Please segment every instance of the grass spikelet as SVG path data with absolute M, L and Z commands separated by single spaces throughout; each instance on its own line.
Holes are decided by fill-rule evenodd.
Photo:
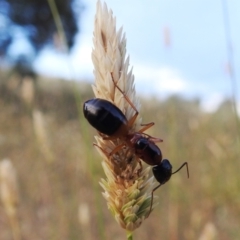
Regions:
M 111 141 L 109 140 L 103 140 L 100 136 L 96 136 L 97 149 L 103 157 L 103 161 L 102 165 L 107 178 L 100 181 L 100 184 L 104 190 L 103 196 L 107 201 L 108 207 L 121 227 L 130 232 L 139 227 L 144 219 L 148 216 L 150 204 L 151 192 L 154 179 L 149 176 L 149 168 L 144 169 L 139 173 L 139 165 L 135 156 L 131 150 L 126 147 L 121 149 L 110 157 L 108 155 L 114 148 L 122 143 L 119 139 Z M 94 66 L 95 83 L 93 86 L 93 90 L 96 97 L 108 100 L 115 104 L 126 116 L 128 120 L 135 114 L 135 111 L 126 100 L 122 93 L 114 86 L 113 79 L 118 86 L 127 96 L 139 111 L 140 105 L 136 96 L 134 84 L 134 76 L 129 68 L 129 57 L 126 57 L 126 39 L 121 27 L 117 32 L 116 27 L 116 19 L 106 5 L 98 1 L 95 19 L 94 36 L 93 40 L 94 46 L 92 53 L 92 59 Z M 135 132 L 140 129 L 141 119 L 138 114 L 138 116 L 130 131 Z

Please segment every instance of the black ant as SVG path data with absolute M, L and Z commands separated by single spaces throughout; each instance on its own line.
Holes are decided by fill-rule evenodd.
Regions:
M 110 156 L 119 151 L 126 144 L 130 149 L 137 150 L 138 140 L 147 142 L 152 148 L 155 148 L 155 143 L 164 141 L 159 138 L 154 138 L 142 132 L 146 131 L 149 128 L 155 124 L 153 122 L 146 124 L 142 124 L 143 127 L 138 131 L 132 133 L 130 130 L 134 123 L 139 113 L 137 109 L 126 95 L 117 85 L 114 80 L 112 75 L 112 80 L 116 88 L 122 93 L 126 100 L 135 111 L 135 113 L 130 120 L 127 120 L 126 117 L 120 109 L 115 105 L 111 102 L 107 100 L 98 98 L 91 99 L 85 102 L 83 106 L 83 111 L 85 117 L 92 126 L 97 130 L 104 140 L 110 140 L 119 139 L 123 141 L 124 143 L 118 146 L 107 155 Z M 152 161 L 152 157 L 148 154 L 144 154 L 143 150 L 141 154 L 146 158 L 141 160 L 148 162 Z M 133 152 L 140 158 L 137 151 Z M 140 167 L 142 163 L 139 161 Z
M 189 177 L 188 166 L 187 162 L 183 163 L 179 169 L 172 173 L 172 167 L 170 163 L 167 159 L 162 159 L 162 154 L 160 149 L 155 143 L 164 141 L 161 139 L 152 137 L 144 133 L 142 133 L 155 124 L 153 122 L 146 124 L 142 124 L 143 128 L 136 132 L 131 133 L 130 130 L 134 123 L 139 113 L 137 109 L 126 95 L 117 85 L 114 80 L 112 75 L 113 83 L 118 90 L 122 93 L 126 100 L 135 111 L 135 113 L 130 120 L 127 120 L 126 117 L 120 109 L 115 105 L 111 102 L 104 99 L 97 98 L 91 99 L 85 102 L 83 106 L 83 111 L 85 117 L 88 121 L 99 133 L 105 140 L 121 139 L 124 143 L 118 146 L 114 149 L 108 154 L 102 149 L 106 153 L 108 157 L 117 152 L 126 144 L 130 149 L 133 149 L 137 157 L 141 159 L 149 165 L 153 166 L 152 170 L 155 178 L 160 184 L 152 190 L 152 196 L 150 208 L 149 215 L 152 209 L 153 199 L 153 195 L 154 191 L 164 184 L 170 179 L 172 174 L 174 174 L 179 171 L 182 167 L 186 165 L 188 175 Z M 141 161 L 139 161 L 141 167 L 142 169 Z

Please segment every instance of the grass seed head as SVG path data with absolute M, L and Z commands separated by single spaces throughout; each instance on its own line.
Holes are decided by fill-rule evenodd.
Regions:
M 114 148 L 122 143 L 120 139 L 114 140 L 103 140 L 100 136 L 96 136 L 97 145 L 99 146 L 98 150 L 103 158 L 102 165 L 107 178 L 100 181 L 100 184 L 104 190 L 103 195 L 107 201 L 108 207 L 114 216 L 117 222 L 125 229 L 132 231 L 140 226 L 143 220 L 148 216 L 150 205 L 152 187 L 154 182 L 154 178 L 149 176 L 149 167 L 143 169 L 139 174 L 139 165 L 133 152 L 126 147 L 121 149 L 110 157 L 105 153 L 110 153 Z M 92 59 L 94 66 L 95 83 L 92 87 L 96 97 L 108 100 L 115 104 L 125 115 L 128 120 L 135 114 L 135 111 L 126 100 L 121 92 L 114 85 L 112 78 L 120 88 L 139 111 L 140 105 L 136 96 L 134 84 L 134 76 L 129 68 L 129 57 L 126 57 L 126 39 L 121 27 L 117 32 L 116 27 L 116 19 L 105 3 L 102 5 L 99 0 L 97 3 L 97 10 L 95 18 L 94 35 L 93 39 L 94 47 L 92 53 Z M 139 114 L 131 130 L 135 132 L 140 128 L 141 120 Z

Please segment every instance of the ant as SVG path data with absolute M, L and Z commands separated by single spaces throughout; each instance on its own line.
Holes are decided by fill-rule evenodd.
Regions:
M 162 159 L 162 154 L 160 149 L 155 143 L 164 141 L 159 138 L 151 137 L 143 132 L 155 124 L 153 122 L 146 124 L 142 124 L 143 127 L 137 132 L 129 132 L 134 123 L 139 113 L 137 109 L 126 95 L 117 85 L 114 80 L 112 73 L 111 72 L 112 80 L 115 86 L 123 95 L 126 100 L 135 111 L 135 113 L 128 121 L 121 110 L 115 105 L 111 102 L 107 100 L 98 98 L 91 99 L 85 102 L 83 106 L 83 111 L 85 117 L 92 126 L 97 130 L 104 140 L 112 140 L 120 138 L 124 143 L 118 146 L 109 153 L 107 153 L 102 149 L 106 153 L 108 157 L 117 152 L 121 149 L 126 145 L 131 149 L 133 149 L 136 156 L 141 159 L 149 165 L 153 166 L 152 170 L 153 174 L 156 179 L 160 184 L 152 190 L 152 195 L 150 208 L 148 217 L 152 209 L 153 199 L 153 195 L 154 191 L 158 189 L 162 185 L 166 183 L 171 177 L 171 175 L 179 171 L 182 167 L 186 165 L 187 169 L 188 176 L 189 178 L 188 166 L 187 162 L 183 163 L 178 170 L 172 173 L 172 166 L 167 159 Z M 140 167 L 140 172 L 142 168 L 140 159 L 139 161 Z
M 98 98 L 91 99 L 85 102 L 83 106 L 83 112 L 85 117 L 92 126 L 97 130 L 104 140 L 110 140 L 119 139 L 123 141 L 124 143 L 118 146 L 106 155 L 109 157 L 127 145 L 131 149 L 135 150 L 138 148 L 138 141 L 144 141 L 148 143 L 152 148 L 156 148 L 155 143 L 164 141 L 159 138 L 152 137 L 143 132 L 155 124 L 153 122 L 146 124 L 141 124 L 142 128 L 136 132 L 132 132 L 130 131 L 139 113 L 137 109 L 123 91 L 119 88 L 115 82 L 111 72 L 112 80 L 115 86 L 123 95 L 126 100 L 135 111 L 135 113 L 128 121 L 121 110 L 115 105 L 111 102 L 107 100 Z M 143 152 L 141 154 L 144 156 L 145 160 L 147 163 L 152 161 L 152 155 Z M 140 167 L 140 172 L 142 168 L 141 161 L 139 161 Z M 140 158 L 141 158 L 136 150 L 135 154 Z

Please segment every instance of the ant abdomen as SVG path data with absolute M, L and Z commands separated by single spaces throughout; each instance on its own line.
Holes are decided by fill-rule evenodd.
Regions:
M 110 136 L 114 135 L 118 131 L 121 126 L 126 126 L 126 131 L 121 133 L 122 134 L 127 134 L 128 131 L 127 126 L 127 120 L 125 116 L 119 108 L 117 107 L 112 103 L 111 102 L 104 99 L 95 98 L 89 100 L 84 103 L 83 108 L 84 115 L 85 117 L 92 126 L 100 132 L 106 135 Z

